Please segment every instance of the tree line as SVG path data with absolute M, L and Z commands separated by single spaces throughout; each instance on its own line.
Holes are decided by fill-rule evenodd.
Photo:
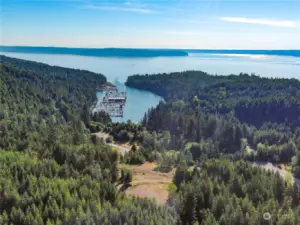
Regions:
M 282 179 L 279 174 L 273 174 L 243 161 L 230 161 L 226 159 L 211 159 L 203 162 L 201 166 L 197 166 L 191 169 L 183 163 L 178 165 L 173 181 L 177 188 L 172 191 L 168 204 L 176 208 L 180 218 L 178 224 L 189 225 L 193 225 L 197 224 L 206 225 L 239 225 L 243 224 L 252 225 L 263 225 L 267 224 L 286 225 L 295 225 L 300 223 L 300 189 L 299 185 L 293 184 Z M 270 220 L 265 220 L 263 214 L 270 213 Z

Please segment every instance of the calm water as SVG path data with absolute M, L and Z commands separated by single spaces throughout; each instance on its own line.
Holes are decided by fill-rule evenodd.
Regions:
M 160 97 L 151 93 L 131 88 L 126 88 L 123 84 L 129 75 L 138 74 L 143 74 L 164 73 L 191 70 L 201 70 L 213 74 L 237 74 L 241 72 L 254 73 L 264 77 L 279 77 L 300 79 L 300 58 L 296 57 L 266 56 L 260 55 L 208 54 L 200 54 L 194 53 L 187 57 L 169 57 L 147 58 L 107 58 L 65 55 L 58 55 L 11 53 L 0 53 L 7 56 L 41 62 L 53 65 L 79 69 L 84 69 L 103 74 L 107 77 L 108 81 L 115 83 L 120 88 L 127 89 L 127 102 L 125 108 L 124 119 L 114 118 L 114 121 L 124 121 L 131 120 L 138 123 L 142 118 L 145 112 L 152 106 L 156 106 L 161 99 Z

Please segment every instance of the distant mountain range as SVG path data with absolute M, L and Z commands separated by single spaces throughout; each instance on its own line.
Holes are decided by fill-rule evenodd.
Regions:
M 158 57 L 170 57 L 187 56 L 192 53 L 220 54 L 251 54 L 268 55 L 289 56 L 300 57 L 300 50 L 222 50 L 200 49 L 145 49 L 123 48 L 76 48 L 54 47 L 38 47 L 16 46 L 0 46 L 0 51 L 3 52 L 26 53 L 45 54 L 57 54 L 80 55 L 84 56 L 107 57 Z

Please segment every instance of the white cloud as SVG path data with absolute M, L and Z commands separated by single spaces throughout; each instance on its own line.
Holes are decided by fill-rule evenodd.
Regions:
M 232 22 L 243 23 L 257 24 L 261 25 L 265 25 L 281 27 L 298 27 L 298 25 L 295 21 L 283 20 L 277 20 L 259 19 L 250 18 L 236 17 L 221 17 L 220 20 Z
M 145 14 L 151 14 L 156 13 L 158 12 L 150 9 L 143 8 L 125 7 L 115 7 L 105 6 L 101 6 L 87 5 L 89 6 L 85 6 L 84 8 L 100 10 L 107 11 L 120 11 L 129 12 Z

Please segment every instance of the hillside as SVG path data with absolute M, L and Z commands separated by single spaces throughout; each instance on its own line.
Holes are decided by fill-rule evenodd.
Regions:
M 300 57 L 300 50 L 245 50 L 223 49 L 151 49 L 129 48 L 76 48 L 54 47 L 48 47 L 22 46 L 0 46 L 0 52 L 30 53 L 41 54 L 66 54 L 87 56 L 104 57 L 158 57 L 162 56 L 166 57 L 187 56 L 190 54 L 198 53 L 203 54 L 218 54 L 225 55 L 229 54 L 236 55 L 258 55 L 281 56 L 285 56 Z
M 0 224 L 28 225 L 75 224 L 123 224 L 129 221 L 139 221 L 143 224 L 159 224 L 162 220 L 166 224 L 175 224 L 176 217 L 170 208 L 158 206 L 153 202 L 147 199 L 127 198 L 117 192 L 115 182 L 120 179 L 118 166 L 119 156 L 118 152 L 105 145 L 100 139 L 91 139 L 87 127 L 90 117 L 88 110 L 96 97 L 96 90 L 98 86 L 106 82 L 106 78 L 102 75 L 84 71 L 49 66 L 44 64 L 9 58 L 1 55 L 0 76 L 0 217 Z M 123 176 L 120 182 L 129 182 Z M 114 217 L 108 216 L 113 213 Z
M 300 52 L 299 48 L 298 50 L 243 50 L 225 49 L 185 49 L 186 52 L 191 53 L 196 53 L 215 54 L 233 54 L 231 55 L 239 54 L 246 55 L 244 54 L 258 55 L 262 55 L 287 56 L 300 57 Z
M 138 140 L 142 143 L 138 152 L 132 152 L 125 158 L 126 162 L 149 160 L 154 160 L 158 162 L 157 170 L 170 171 L 175 167 L 176 171 L 173 181 L 176 186 L 170 189 L 168 204 L 177 207 L 181 224 L 229 224 L 299 224 L 299 201 L 293 203 L 294 197 L 299 198 L 299 186 L 292 177 L 280 177 L 279 173 L 269 173 L 265 170 L 253 165 L 274 163 L 273 167 L 278 168 L 285 167 L 292 171 L 294 176 L 300 178 L 300 81 L 293 79 L 269 79 L 247 74 L 224 76 L 212 76 L 200 71 L 188 71 L 179 73 L 129 76 L 126 85 L 132 87 L 153 92 L 163 97 L 166 101 L 151 109 L 146 114 L 142 122 L 142 126 L 146 127 L 147 131 L 139 132 L 139 128 L 134 129 L 130 123 L 122 131 L 134 134 L 133 140 Z M 121 125 L 111 131 L 115 138 L 119 138 Z M 270 213 L 270 221 L 265 221 L 262 216 L 265 212 Z M 285 188 L 289 189 L 293 197 L 287 202 L 288 197 Z M 287 213 L 284 209 L 287 203 L 290 207 Z
M 161 132 L 166 131 L 170 132 L 171 139 L 171 149 L 182 149 L 187 142 L 198 142 L 194 145 L 201 149 L 201 153 L 196 151 L 197 157 L 208 156 L 212 157 L 221 154 L 245 155 L 241 150 L 241 146 L 249 145 L 258 151 L 249 158 L 260 160 L 265 160 L 277 163 L 294 163 L 294 173 L 300 178 L 299 161 L 295 157 L 299 155 L 300 145 L 300 81 L 295 79 L 274 79 L 262 78 L 258 76 L 245 74 L 225 76 L 214 76 L 198 71 L 188 71 L 179 73 L 148 75 L 135 75 L 128 78 L 126 85 L 133 87 L 151 91 L 165 98 L 166 103 L 160 103 L 157 107 L 150 110 L 145 116 L 143 124 L 148 130 Z
M 245 74 L 224 76 L 212 76 L 200 71 L 187 71 L 182 73 L 160 74 L 145 76 L 136 75 L 129 77 L 126 83 L 127 86 L 151 91 L 163 97 L 168 101 L 181 100 L 190 103 L 197 98 L 201 108 L 210 113 L 216 113 L 225 114 L 232 111 L 240 121 L 259 126 L 266 122 L 283 123 L 287 123 L 292 126 L 300 126 L 300 81 L 296 79 L 274 79 L 262 78 L 258 76 Z

